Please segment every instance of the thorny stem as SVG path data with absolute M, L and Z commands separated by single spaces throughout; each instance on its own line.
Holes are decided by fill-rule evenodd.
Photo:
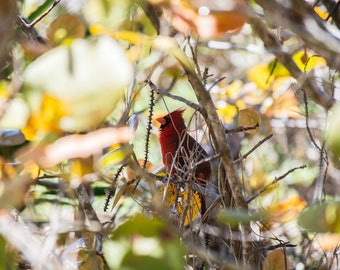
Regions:
M 112 180 L 111 186 L 106 197 L 105 203 L 103 208 L 105 213 L 107 211 L 109 203 L 113 195 L 114 185 L 115 187 L 116 182 L 122 171 L 126 166 L 128 164 L 125 164 L 121 165 L 114 176 Z

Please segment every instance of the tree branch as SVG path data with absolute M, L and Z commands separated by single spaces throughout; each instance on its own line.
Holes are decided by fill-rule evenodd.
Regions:
M 305 90 L 309 98 L 326 109 L 328 110 L 333 106 L 335 99 L 326 92 L 324 90 L 321 86 L 315 83 L 310 79 L 308 78 L 308 74 L 303 73 L 294 62 L 290 53 L 288 53 L 286 49 L 282 47 L 279 41 L 272 32 L 270 32 L 262 20 L 252 15 L 250 22 L 257 35 L 261 38 L 266 48 L 275 55 L 278 60 L 283 64 L 294 78 L 302 82 L 302 86 Z M 270 13 L 271 17 L 275 18 L 275 22 L 288 28 L 294 28 L 303 39 L 306 34 L 304 31 L 311 31 L 310 27 L 304 24 L 298 25 L 295 17 L 289 19 L 293 22 L 289 22 L 288 16 L 292 16 L 293 10 L 287 8 L 273 1 L 257 0 L 258 3 Z M 327 62 L 330 66 L 340 70 L 340 56 L 338 53 L 338 49 L 340 46 L 340 42 L 332 36 L 329 36 L 328 32 L 320 26 L 315 31 L 322 31 L 323 35 L 328 34 L 327 36 L 331 45 L 320 44 L 321 41 L 316 39 L 313 33 L 313 38 L 309 38 L 305 40 L 307 45 L 311 45 L 310 48 L 317 52 L 328 61 Z M 305 20 L 302 16 L 299 20 Z M 299 9 L 296 6 L 294 10 Z M 316 21 L 314 25 L 318 25 Z M 320 47 L 324 48 L 326 49 L 320 49 Z M 337 46 L 336 49 L 333 47 Z

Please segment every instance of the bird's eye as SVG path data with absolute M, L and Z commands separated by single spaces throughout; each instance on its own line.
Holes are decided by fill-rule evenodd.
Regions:
M 164 118 L 165 122 L 159 127 L 162 129 L 171 122 L 171 119 L 167 116 L 165 117 Z

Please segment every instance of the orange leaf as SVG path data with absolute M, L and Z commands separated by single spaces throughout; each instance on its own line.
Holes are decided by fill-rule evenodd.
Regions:
M 188 1 L 164 1 L 160 4 L 165 6 L 165 12 L 171 20 L 173 26 L 179 31 L 186 34 L 189 34 L 193 31 L 197 33 L 201 38 L 208 38 L 220 35 L 228 31 L 234 31 L 240 29 L 245 24 L 248 19 L 245 11 L 247 6 L 243 0 L 239 0 L 229 1 L 231 6 L 229 10 L 213 10 L 206 6 L 195 7 Z M 170 3 L 163 3 L 168 2 Z
M 267 210 L 272 217 L 272 221 L 273 220 L 281 222 L 286 222 L 290 221 L 298 216 L 298 214 L 302 211 L 306 204 L 306 202 L 298 196 L 291 196 L 291 197 L 285 200 L 275 204 L 271 204 L 267 209 Z
M 263 270 L 286 270 L 291 268 L 289 266 L 290 264 L 288 257 L 283 253 L 281 249 L 276 249 L 269 253 L 263 263 Z

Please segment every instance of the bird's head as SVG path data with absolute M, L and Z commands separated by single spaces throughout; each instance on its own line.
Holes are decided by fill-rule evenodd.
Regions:
M 183 117 L 182 115 L 184 111 L 184 109 L 178 109 L 164 116 L 157 118 L 156 120 L 161 124 L 160 129 L 160 130 L 164 130 L 164 128 L 174 128 L 180 131 L 186 129 Z

